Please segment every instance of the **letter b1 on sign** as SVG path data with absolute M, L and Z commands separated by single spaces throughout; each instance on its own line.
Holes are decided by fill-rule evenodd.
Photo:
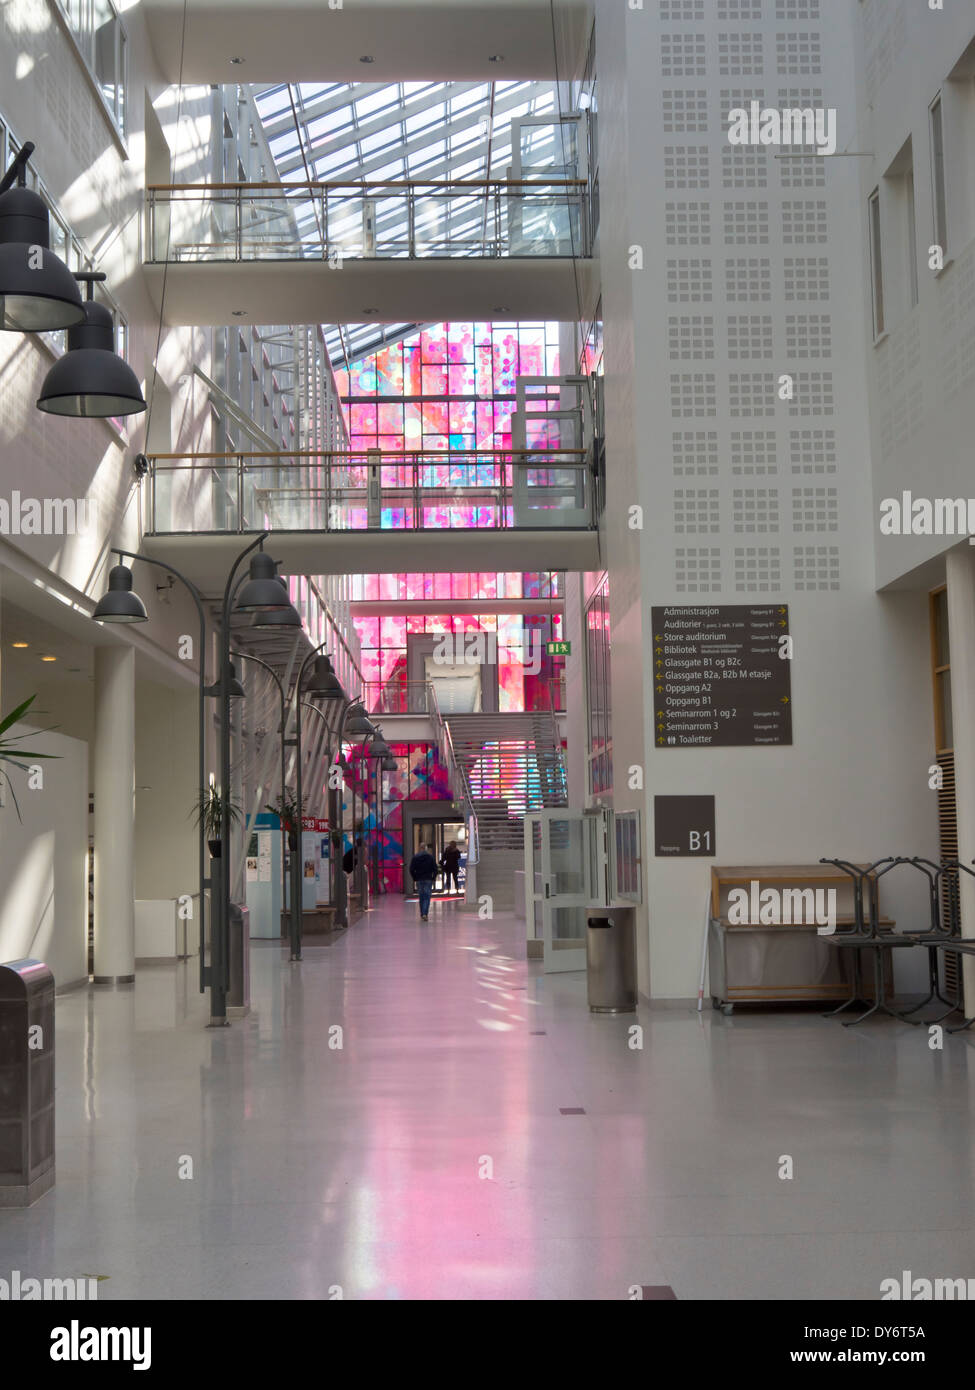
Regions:
M 711 796 L 654 796 L 655 855 L 673 857 L 715 857 L 715 798 Z

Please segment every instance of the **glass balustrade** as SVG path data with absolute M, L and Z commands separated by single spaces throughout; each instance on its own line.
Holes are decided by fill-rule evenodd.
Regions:
M 326 260 L 335 265 L 347 259 L 501 258 L 560 258 L 591 255 L 588 225 L 588 186 L 583 179 L 552 177 L 546 179 L 442 183 L 342 184 L 154 186 L 147 189 L 147 245 L 149 263 Z
M 506 451 L 314 454 L 150 455 L 150 532 L 157 534 L 276 531 L 364 531 L 518 529 L 590 529 L 595 525 L 589 457 L 583 450 L 563 449 L 529 452 Z

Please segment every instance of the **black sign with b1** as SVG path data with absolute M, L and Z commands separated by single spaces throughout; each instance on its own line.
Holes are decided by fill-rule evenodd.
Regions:
M 654 796 L 655 855 L 669 857 L 715 857 L 715 797 L 711 795 L 700 796 L 690 795 Z

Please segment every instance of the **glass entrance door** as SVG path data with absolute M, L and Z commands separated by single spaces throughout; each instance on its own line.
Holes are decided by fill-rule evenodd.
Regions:
M 590 896 L 588 880 L 590 824 L 584 813 L 553 809 L 525 816 L 525 882 L 528 937 L 541 941 L 544 973 L 559 973 L 586 969 L 586 907 Z

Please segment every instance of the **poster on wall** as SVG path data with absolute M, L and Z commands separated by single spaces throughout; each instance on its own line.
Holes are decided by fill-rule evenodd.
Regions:
M 268 830 L 257 831 L 257 881 L 264 883 L 271 883 L 272 861 L 272 832 Z
M 246 881 L 249 883 L 258 881 L 259 848 L 259 835 L 255 832 L 250 835 L 247 854 L 245 858 Z

